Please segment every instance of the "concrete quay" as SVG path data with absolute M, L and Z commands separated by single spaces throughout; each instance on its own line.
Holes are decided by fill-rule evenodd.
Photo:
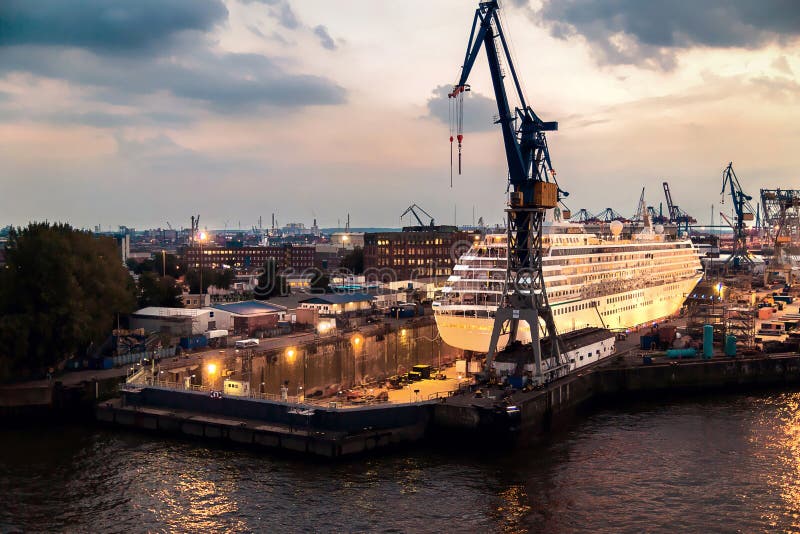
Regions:
M 335 403 L 317 405 L 234 397 L 215 398 L 203 391 L 181 391 L 144 387 L 136 391 L 123 391 L 122 398 L 100 403 L 96 408 L 96 420 L 108 424 L 174 435 L 297 452 L 319 457 L 336 458 L 427 439 L 453 441 L 461 444 L 540 437 L 556 428 L 567 426 L 584 408 L 608 401 L 627 401 L 642 397 L 674 399 L 680 395 L 717 392 L 738 392 L 767 387 L 795 387 L 800 384 L 800 354 L 778 354 L 731 358 L 719 356 L 706 360 L 663 360 L 647 365 L 642 364 L 636 351 L 629 351 L 532 391 L 511 391 L 479 386 L 463 388 L 448 395 L 417 402 L 392 402 L 366 406 L 342 406 Z

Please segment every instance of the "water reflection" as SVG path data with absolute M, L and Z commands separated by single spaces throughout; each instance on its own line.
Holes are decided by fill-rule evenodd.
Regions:
M 524 532 L 719 532 L 798 531 L 800 507 L 800 395 L 794 392 L 669 403 L 656 402 L 596 414 L 542 444 L 506 450 L 474 451 L 454 443 L 446 447 L 424 448 L 335 463 L 295 460 L 247 450 L 212 449 L 196 442 L 162 440 L 153 436 L 85 428 L 16 430 L 0 427 L 0 489 L 4 498 L 0 511 L 0 531 L 325 531 Z

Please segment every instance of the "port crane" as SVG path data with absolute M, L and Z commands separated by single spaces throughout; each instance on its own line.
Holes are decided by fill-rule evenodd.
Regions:
M 584 223 L 588 223 L 596 220 L 595 216 L 588 211 L 584 208 L 582 208 L 569 219 L 573 222 Z
M 482 48 L 485 49 L 498 111 L 496 123 L 500 125 L 508 168 L 509 203 L 506 209 L 508 256 L 503 303 L 497 308 L 485 369 L 490 372 L 501 334 L 508 333 L 509 345 L 516 340 L 520 321 L 526 321 L 530 328 L 535 369 L 534 383 L 541 383 L 567 373 L 570 365 L 561 353 L 553 316 L 546 293 L 542 265 L 542 231 L 546 210 L 556 208 L 561 197 L 568 194 L 558 188 L 550 158 L 545 132 L 558 130 L 558 122 L 543 121 L 526 102 L 501 23 L 498 1 L 481 1 L 475 13 L 460 76 L 449 95 L 457 112 L 459 158 L 463 138 L 461 114 L 463 95 L 470 90 L 469 76 Z M 511 76 L 518 106 L 512 110 L 504 79 L 503 60 Z M 549 339 L 550 352 L 547 366 L 543 366 L 540 319 L 544 324 L 543 332 Z
M 697 222 L 695 218 L 691 217 L 688 213 L 680 209 L 678 205 L 674 204 L 668 182 L 664 181 L 663 183 L 663 187 L 667 203 L 669 222 L 676 224 L 679 234 L 682 227 L 685 234 L 689 235 L 689 225 Z
M 421 207 L 414 203 L 405 210 L 400 216 L 401 220 L 407 214 L 411 213 L 418 223 L 418 227 L 423 227 L 428 226 L 432 227 L 435 225 L 435 221 L 433 217 Z M 417 210 L 429 218 L 429 224 L 425 225 L 417 212 Z
M 723 196 L 722 200 L 723 204 L 727 186 L 733 203 L 735 216 L 733 249 L 730 257 L 725 261 L 726 268 L 732 262 L 734 269 L 742 267 L 743 262 L 752 267 L 753 261 L 748 254 L 746 240 L 745 221 L 753 221 L 754 218 L 753 209 L 749 201 L 753 198 L 743 192 L 737 176 L 730 161 L 727 167 L 723 170 L 722 193 Z
M 764 275 L 764 284 L 768 285 L 771 277 L 776 273 L 785 272 L 785 282 L 792 284 L 792 264 L 788 248 L 800 241 L 800 190 L 772 189 L 761 189 L 760 193 L 763 210 L 763 225 L 769 238 L 772 242 L 772 254 Z

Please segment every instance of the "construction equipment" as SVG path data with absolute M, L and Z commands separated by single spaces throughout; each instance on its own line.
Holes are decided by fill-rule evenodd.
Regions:
M 667 203 L 669 222 L 677 225 L 678 233 L 681 233 L 681 228 L 687 236 L 689 233 L 689 225 L 697 223 L 697 220 L 684 211 L 679 208 L 679 206 L 673 203 L 672 197 L 668 182 L 664 181 L 663 184 L 664 191 Z
M 760 193 L 763 210 L 762 224 L 766 234 L 772 245 L 772 251 L 769 262 L 764 274 L 764 282 L 767 286 L 773 277 L 780 274 L 784 274 L 784 281 L 788 284 L 792 284 L 792 269 L 793 263 L 791 257 L 792 247 L 796 253 L 798 243 L 800 243 L 800 190 L 761 189 Z
M 569 219 L 573 222 L 586 223 L 593 222 L 597 221 L 597 218 L 587 210 L 582 208 Z
M 400 216 L 401 220 L 407 214 L 411 213 L 417 221 L 419 227 L 431 227 L 435 226 L 435 221 L 433 217 L 421 207 L 414 203 L 405 210 Z M 424 224 L 417 212 L 417 209 L 430 219 L 429 224 Z
M 616 220 L 624 223 L 630 221 L 618 212 L 609 207 L 595 215 L 595 219 L 597 219 L 601 222 L 609 223 Z
M 491 372 L 493 359 L 496 352 L 500 335 L 508 333 L 509 345 L 516 340 L 520 320 L 526 321 L 530 327 L 535 369 L 533 382 L 539 384 L 568 373 L 569 363 L 561 352 L 552 312 L 546 295 L 542 265 L 542 231 L 546 210 L 556 208 L 562 196 L 568 195 L 558 187 L 550 158 L 545 132 L 558 130 L 557 122 L 543 122 L 526 102 L 502 27 L 496 0 L 480 2 L 475 13 L 460 77 L 449 96 L 453 101 L 456 112 L 457 134 L 459 149 L 463 139 L 461 100 L 470 87 L 467 82 L 481 48 L 485 49 L 498 111 L 497 123 L 501 128 L 508 167 L 509 199 L 507 223 L 508 257 L 503 302 L 495 314 L 495 320 L 486 361 L 487 372 Z M 510 74 L 519 106 L 512 112 L 504 81 L 506 75 L 501 64 L 504 60 Z M 543 332 L 549 339 L 550 352 L 544 367 L 541 340 Z
M 748 254 L 746 239 L 745 222 L 754 220 L 754 210 L 749 201 L 753 198 L 743 192 L 737 176 L 732 167 L 732 161 L 723 171 L 723 177 L 721 195 L 723 195 L 722 202 L 723 204 L 726 191 L 726 185 L 729 189 L 729 193 L 733 202 L 735 215 L 733 248 L 730 256 L 725 263 L 726 268 L 732 265 L 735 270 L 746 266 L 753 267 L 753 261 Z

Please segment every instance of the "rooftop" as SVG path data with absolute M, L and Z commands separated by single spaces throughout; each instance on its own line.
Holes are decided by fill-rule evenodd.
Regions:
M 217 309 L 238 315 L 259 315 L 269 313 L 281 312 L 286 311 L 286 307 L 262 301 L 253 300 L 247 301 L 216 304 L 212 307 Z
M 373 296 L 363 293 L 346 293 L 344 294 L 327 294 L 315 296 L 307 299 L 301 300 L 300 303 L 317 304 L 343 304 L 355 302 L 362 302 L 375 300 Z
M 213 310 L 206 308 L 197 309 L 166 307 L 160 307 L 152 306 L 143 308 L 134 312 L 135 315 L 156 316 L 175 316 L 196 317 L 200 315 L 206 314 Z

